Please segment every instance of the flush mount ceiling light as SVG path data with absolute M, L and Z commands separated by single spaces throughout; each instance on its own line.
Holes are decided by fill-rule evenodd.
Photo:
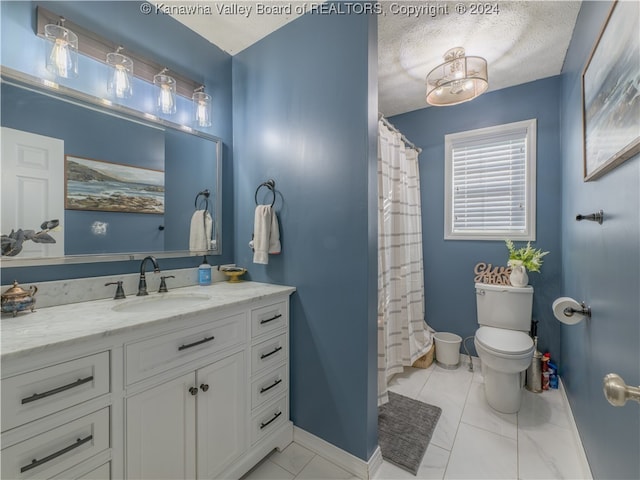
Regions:
M 107 88 L 108 92 L 118 98 L 128 98 L 132 95 L 133 73 L 133 61 L 128 57 L 120 52 L 124 49 L 119 46 L 115 52 L 108 53 L 106 56 L 106 62 L 111 68 Z
M 456 47 L 447 51 L 444 56 L 445 62 L 430 71 L 427 77 L 427 89 L 426 100 L 428 104 L 436 106 L 446 106 L 459 104 L 473 99 L 485 92 L 488 86 L 487 62 L 483 57 L 466 56 L 464 48 Z
M 196 126 L 203 127 L 209 127 L 212 125 L 211 118 L 211 107 L 212 97 L 208 94 L 204 92 L 204 85 L 195 90 L 192 97 L 193 103 L 193 119 Z
M 169 70 L 166 67 L 155 76 L 153 82 L 159 89 L 156 106 L 158 111 L 163 114 L 172 114 L 176 113 L 176 82 L 174 78 L 165 73 Z
M 46 66 L 47 70 L 59 77 L 66 78 L 76 77 L 78 74 L 78 59 L 77 55 L 78 47 L 78 37 L 74 32 L 64 26 L 65 19 L 61 16 L 57 24 L 48 24 L 44 26 L 44 36 L 50 43 L 47 48 Z

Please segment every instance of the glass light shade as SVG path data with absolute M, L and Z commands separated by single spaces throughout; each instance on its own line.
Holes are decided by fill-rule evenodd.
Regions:
M 159 89 L 157 100 L 157 110 L 163 114 L 172 114 L 176 113 L 176 82 L 174 78 L 168 75 L 162 73 L 154 76 L 154 83 Z
M 47 70 L 59 77 L 66 78 L 76 77 L 78 74 L 78 36 L 70 30 L 60 25 L 49 24 L 44 26 L 45 37 L 49 42 L 46 53 L 46 66 Z
M 107 53 L 106 62 L 111 68 L 107 88 L 108 92 L 117 98 L 128 98 L 132 95 L 133 73 L 133 61 L 128 57 L 117 52 Z
M 473 99 L 485 92 L 488 87 L 488 79 L 487 62 L 483 57 L 465 56 L 464 48 L 458 47 L 445 52 L 445 62 L 432 70 L 427 76 L 427 89 L 426 100 L 430 105 L 443 106 L 456 105 Z
M 204 127 L 209 127 L 212 125 L 211 118 L 211 113 L 212 97 L 203 91 L 194 92 L 192 99 L 193 101 L 193 118 L 195 126 Z

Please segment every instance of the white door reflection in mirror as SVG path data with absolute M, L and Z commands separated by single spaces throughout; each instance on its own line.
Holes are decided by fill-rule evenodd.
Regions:
M 2 235 L 9 235 L 12 230 L 32 230 L 39 232 L 43 222 L 55 219 L 64 222 L 64 142 L 59 139 L 3 127 L 1 131 L 1 153 L 2 201 L 0 227 Z M 19 257 L 64 257 L 64 229 L 62 225 L 48 234 L 55 239 L 56 243 L 38 243 L 31 241 L 24 241 Z

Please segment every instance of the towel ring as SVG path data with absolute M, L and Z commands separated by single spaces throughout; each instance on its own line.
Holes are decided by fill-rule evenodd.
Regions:
M 271 192 L 273 196 L 273 199 L 271 203 L 271 207 L 273 207 L 275 203 L 276 199 L 275 188 L 275 181 L 272 179 L 269 180 L 260 184 L 256 190 L 254 197 L 254 199 L 257 206 L 258 204 L 258 198 L 257 200 L 258 191 L 263 187 L 267 187 Z
M 205 198 L 205 210 L 208 210 L 208 205 L 209 207 L 208 200 L 210 195 L 210 191 L 208 189 L 202 190 L 204 191 L 199 192 L 195 198 L 194 204 L 196 211 L 198 208 L 198 200 L 200 196 L 204 196 Z

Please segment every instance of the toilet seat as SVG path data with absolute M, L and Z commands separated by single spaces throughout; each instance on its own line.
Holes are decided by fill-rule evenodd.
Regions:
M 486 326 L 482 326 L 476 331 L 475 340 L 485 348 L 490 351 L 499 356 L 517 356 L 531 354 L 534 348 L 533 340 L 524 332 Z

